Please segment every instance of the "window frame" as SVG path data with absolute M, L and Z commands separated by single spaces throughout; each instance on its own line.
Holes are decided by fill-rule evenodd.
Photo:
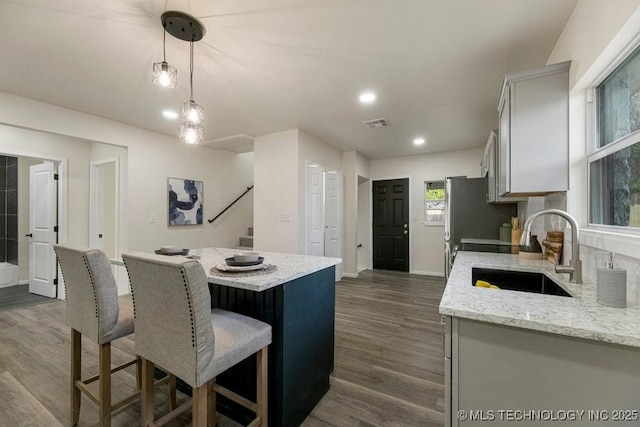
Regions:
M 587 104 L 586 118 L 587 122 L 586 133 L 587 131 L 586 170 L 587 181 L 586 186 L 587 199 L 586 226 L 584 230 L 588 235 L 591 230 L 597 234 L 603 233 L 631 238 L 640 238 L 640 227 L 622 226 L 599 224 L 591 222 L 592 199 L 591 192 L 591 164 L 621 150 L 640 142 L 640 129 L 636 130 L 625 136 L 613 141 L 602 147 L 598 147 L 598 141 L 600 134 L 600 121 L 598 115 L 598 87 L 632 55 L 636 50 L 640 50 L 640 34 L 638 34 L 615 58 L 594 81 L 586 90 Z
M 429 181 L 424 181 L 423 194 L 423 225 L 429 227 L 443 227 L 445 222 L 444 217 L 446 210 L 446 198 L 445 181 L 443 180 L 433 180 Z M 432 221 L 427 219 L 427 208 L 426 203 L 429 201 L 434 201 L 434 200 L 427 200 L 427 191 L 429 190 L 429 186 L 434 184 L 442 185 L 442 188 L 445 192 L 443 198 L 435 200 L 435 201 L 441 201 L 445 204 L 442 210 L 443 214 L 443 219 L 440 221 Z

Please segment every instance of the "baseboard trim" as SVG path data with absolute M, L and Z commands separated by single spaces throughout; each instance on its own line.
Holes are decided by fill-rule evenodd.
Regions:
M 20 280 L 19 283 L 19 285 L 24 285 L 29 284 L 29 280 Z
M 444 277 L 444 273 L 438 272 L 433 272 L 418 270 L 413 270 L 409 273 L 411 274 L 422 275 L 438 277 Z
M 352 278 L 357 278 L 358 276 L 357 272 L 356 274 L 350 273 L 344 273 L 343 271 L 342 275 L 343 277 Z

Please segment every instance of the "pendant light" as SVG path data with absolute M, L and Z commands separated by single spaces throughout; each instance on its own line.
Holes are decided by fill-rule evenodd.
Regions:
M 190 100 L 182 104 L 181 109 L 182 120 L 190 123 L 197 124 L 204 120 L 204 111 L 203 107 L 199 105 L 194 101 L 193 96 L 193 70 L 194 66 L 193 55 L 193 41 L 190 44 Z
M 204 140 L 204 129 L 201 124 L 204 118 L 204 108 L 195 102 L 193 94 L 194 42 L 201 40 L 205 34 L 206 30 L 202 23 L 192 16 L 182 12 L 174 11 L 164 12 L 161 18 L 163 26 L 166 32 L 179 39 L 190 42 L 190 100 L 181 105 L 181 110 L 182 122 L 179 126 L 179 140 L 184 143 L 191 144 L 201 144 Z
M 177 70 L 166 62 L 166 31 L 163 31 L 163 62 L 158 62 L 153 64 L 153 83 L 159 86 L 167 88 L 175 88 L 177 83 Z

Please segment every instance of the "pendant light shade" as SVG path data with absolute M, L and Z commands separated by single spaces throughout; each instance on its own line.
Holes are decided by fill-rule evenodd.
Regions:
M 204 108 L 196 103 L 193 99 L 192 99 L 182 104 L 181 109 L 181 116 L 183 121 L 193 123 L 198 124 L 204 120 Z
M 204 129 L 200 124 L 204 118 L 204 108 L 196 103 L 194 100 L 193 91 L 193 79 L 194 59 L 193 61 L 194 45 L 193 40 L 191 40 L 190 45 L 190 100 L 182 104 L 181 109 L 181 114 L 183 122 L 179 125 L 179 137 L 180 141 L 190 144 L 199 144 L 203 143 L 204 135 Z
M 202 144 L 204 141 L 204 129 L 201 125 L 194 123 L 189 122 L 185 122 L 179 125 L 179 141 L 188 144 Z
M 153 83 L 159 86 L 167 88 L 175 88 L 177 83 L 177 72 L 176 68 L 169 65 L 166 61 L 166 26 L 163 32 L 163 62 L 158 62 L 153 64 Z
M 153 83 L 159 86 L 167 88 L 175 88 L 177 83 L 177 69 L 171 66 L 166 62 L 164 60 L 163 62 L 153 63 Z

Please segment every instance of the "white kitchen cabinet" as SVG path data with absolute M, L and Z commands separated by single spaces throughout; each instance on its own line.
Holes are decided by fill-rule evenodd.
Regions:
M 498 108 L 500 120 L 498 142 L 498 195 L 506 197 L 539 196 L 569 190 L 569 73 L 570 61 L 551 65 L 539 69 L 505 75 Z
M 490 425 L 513 425 L 512 410 L 520 410 L 522 414 L 536 415 L 543 411 L 560 415 L 567 410 L 584 411 L 583 416 L 569 422 L 560 422 L 554 425 L 589 426 L 638 426 L 638 397 L 640 393 L 640 348 L 607 343 L 455 317 L 446 317 L 446 339 L 452 342 L 445 344 L 445 373 L 450 372 L 449 383 L 445 385 L 445 426 L 456 427 Z M 537 425 L 535 421 L 525 419 L 516 425 Z
M 499 163 L 500 160 L 498 139 L 499 129 L 490 131 L 489 138 L 486 145 L 482 164 L 481 175 L 486 176 L 488 185 L 487 190 L 487 202 L 492 203 L 514 203 L 526 200 L 524 197 L 519 198 L 515 197 L 505 197 L 499 196 L 500 193 L 498 187 L 499 181 L 498 177 Z

